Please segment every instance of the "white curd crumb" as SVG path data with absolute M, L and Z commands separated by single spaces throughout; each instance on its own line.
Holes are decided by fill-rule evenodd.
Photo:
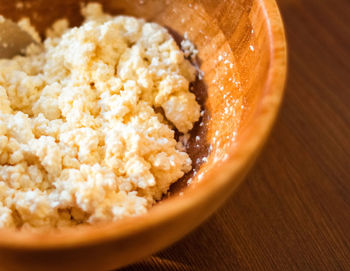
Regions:
M 192 178 L 189 178 L 187 181 L 188 186 L 190 183 L 191 185 L 192 179 Z
M 29 18 L 22 18 L 22 19 L 18 21 L 18 25 L 19 25 L 21 29 L 30 34 L 35 41 L 37 42 L 41 42 L 41 39 L 39 34 L 33 26 L 31 25 L 30 20 Z
M 196 57 L 198 53 L 198 51 L 193 43 L 189 40 L 187 31 L 186 33 L 185 31 L 184 36 L 184 40 L 181 41 L 181 48 L 184 53 L 185 57 L 187 58 L 191 58 L 191 60 L 195 60 Z

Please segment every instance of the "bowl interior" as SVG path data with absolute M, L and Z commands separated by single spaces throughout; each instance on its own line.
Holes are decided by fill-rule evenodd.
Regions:
M 230 157 L 226 150 L 232 149 L 239 140 L 238 138 L 252 114 L 262 94 L 267 77 L 270 54 L 268 37 L 261 38 L 260 32 L 266 32 L 266 24 L 254 25 L 254 19 L 262 14 L 252 14 L 251 10 L 257 5 L 257 1 L 205 1 L 134 1 L 126 0 L 112 1 L 100 0 L 106 12 L 113 14 L 126 14 L 144 18 L 148 20 L 157 22 L 167 27 L 179 43 L 186 32 L 191 41 L 196 45 L 199 51 L 198 60 L 199 65 L 204 74 L 203 80 L 197 80 L 194 85 L 194 90 L 204 110 L 204 114 L 192 131 L 188 146 L 188 151 L 192 159 L 194 170 L 174 185 L 171 190 L 173 195 L 187 187 L 188 180 L 192 181 L 190 187 L 205 178 L 206 172 L 215 168 L 217 164 Z M 49 6 L 45 0 L 34 0 L 30 1 L 8 1 L 0 6 L 0 13 L 15 20 L 24 16 L 28 16 L 43 36 L 46 28 L 59 18 L 66 17 L 70 20 L 71 25 L 78 25 L 83 21 L 79 11 L 81 2 L 68 0 L 50 1 Z
M 227 176 L 232 174 L 256 154 L 256 150 L 263 142 L 275 116 L 280 102 L 285 72 L 285 51 L 284 44 L 281 45 L 282 67 L 275 94 L 273 89 L 269 88 L 272 78 L 278 72 L 271 72 L 276 51 L 271 43 L 273 39 L 270 27 L 270 22 L 267 17 L 265 4 L 270 5 L 273 1 L 242 0 L 230 1 L 211 1 L 207 0 L 191 1 L 184 0 L 178 1 L 160 0 L 156 1 L 146 0 L 120 0 L 116 1 L 96 0 L 103 4 L 104 10 L 112 14 L 126 14 L 144 18 L 167 27 L 179 42 L 187 32 L 188 37 L 198 48 L 198 64 L 204 75 L 203 79 L 195 81 L 193 90 L 205 110 L 201 120 L 195 125 L 188 143 L 188 150 L 193 162 L 193 171 L 172 186 L 169 201 L 175 201 L 182 197 L 190 197 L 200 190 L 209 190 L 213 182 L 227 182 Z M 80 14 L 81 1 L 65 0 L 48 1 L 42 0 L 20 1 L 12 1 L 0 0 L 0 14 L 15 20 L 28 16 L 43 36 L 46 28 L 59 18 L 68 17 L 72 26 L 81 24 L 82 18 Z M 232 178 L 232 187 L 236 187 L 240 180 L 239 178 Z M 268 99 L 272 109 L 266 109 Z M 247 143 L 253 140 L 252 145 Z M 225 176 L 221 174 L 227 172 Z

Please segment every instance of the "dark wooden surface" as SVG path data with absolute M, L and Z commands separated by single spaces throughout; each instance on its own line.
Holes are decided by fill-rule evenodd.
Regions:
M 289 46 L 289 75 L 284 104 L 278 121 L 269 141 L 256 165 L 244 183 L 221 210 L 194 232 L 184 239 L 171 247 L 144 261 L 124 269 L 124 271 L 143 270 L 350 270 L 350 75 L 350 0 L 278 0 L 285 24 Z

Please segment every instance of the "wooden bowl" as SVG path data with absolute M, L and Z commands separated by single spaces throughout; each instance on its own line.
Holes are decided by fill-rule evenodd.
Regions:
M 127 14 L 145 18 L 159 23 L 167 27 L 177 37 L 183 36 L 185 31 L 198 48 L 200 66 L 205 75 L 203 80 L 195 83 L 194 89 L 205 109 L 205 113 L 194 129 L 189 144 L 189 151 L 194 163 L 195 172 L 187 175 L 173 187 L 169 196 L 151 209 L 148 214 L 142 216 L 111 223 L 79 227 L 56 232 L 42 233 L 16 232 L 4 229 L 0 231 L 0 270 L 105 270 L 123 266 L 155 252 L 178 240 L 198 225 L 218 208 L 237 187 L 253 164 L 265 141 L 275 119 L 281 102 L 286 72 L 286 46 L 283 26 L 275 0 L 202 0 L 196 1 L 140 0 L 101 0 L 105 10 L 113 14 Z M 67 16 L 73 24 L 79 24 L 82 18 L 79 14 L 80 2 L 72 0 L 47 1 L 43 0 L 24 1 L 20 5 L 16 1 L 0 0 L 0 14 L 16 20 L 24 15 L 30 17 L 35 25 L 42 31 L 56 19 Z M 202 158 L 209 153 L 208 159 Z

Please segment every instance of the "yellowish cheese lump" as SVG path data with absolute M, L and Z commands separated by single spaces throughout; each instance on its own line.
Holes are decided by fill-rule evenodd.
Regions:
M 195 71 L 166 29 L 157 24 L 126 16 L 113 17 L 103 12 L 100 4 L 90 4 L 83 9 L 85 20 L 81 27 L 68 28 L 67 20 L 59 20 L 48 30 L 45 42 L 29 46 L 25 55 L 0 60 L 0 227 L 25 228 L 59 227 L 117 220 L 127 216 L 136 216 L 144 213 L 169 190 L 169 186 L 191 169 L 191 160 L 187 153 L 183 152 L 174 137 L 174 127 L 186 135 L 200 116 L 200 108 L 194 96 L 189 90 L 189 83 L 195 80 Z

